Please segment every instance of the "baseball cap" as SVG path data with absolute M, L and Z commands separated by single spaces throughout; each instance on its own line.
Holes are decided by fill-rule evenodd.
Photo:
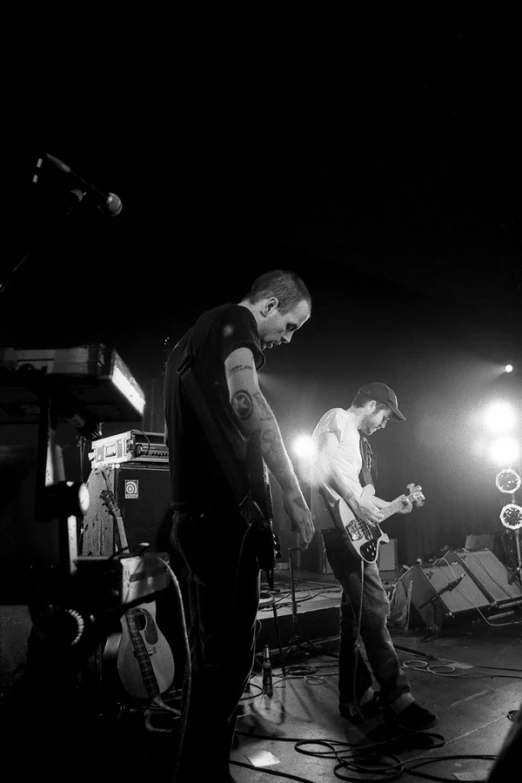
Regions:
M 392 417 L 399 421 L 405 421 L 406 417 L 399 411 L 397 397 L 394 391 L 386 384 L 379 382 L 372 382 L 361 387 L 358 393 L 366 396 L 370 399 L 383 403 L 389 407 L 392 412 Z

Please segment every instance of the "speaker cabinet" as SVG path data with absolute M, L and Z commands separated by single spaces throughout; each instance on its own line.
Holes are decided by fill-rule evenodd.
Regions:
M 495 607 L 500 607 L 504 608 L 508 605 L 522 603 L 522 585 L 515 579 L 510 583 L 511 576 L 506 568 L 490 549 L 485 548 L 473 551 L 463 549 L 448 552 L 444 557 L 448 562 L 460 564 L 469 575 L 474 582 L 484 593 Z
M 491 605 L 490 601 L 465 570 L 461 564 L 456 563 L 427 566 L 413 566 L 398 580 L 403 584 L 410 603 L 410 609 L 415 610 L 410 612 L 410 627 L 416 623 L 435 630 L 449 622 L 472 619 L 489 610 Z
M 87 482 L 90 501 L 89 509 L 84 519 L 81 547 L 81 554 L 85 556 L 94 555 L 111 556 L 117 547 L 114 521 L 107 506 L 104 502 L 102 492 L 107 489 L 112 492 L 123 519 L 129 547 L 132 553 L 137 553 L 142 543 L 149 543 L 148 552 L 159 552 L 168 550 L 171 523 L 170 506 L 170 482 L 168 465 L 154 463 L 150 465 L 129 462 L 114 466 L 94 469 L 91 473 Z
M 389 543 L 381 543 L 379 547 L 378 560 L 377 562 L 380 575 L 382 580 L 396 580 L 398 575 L 398 570 L 397 539 L 390 539 Z

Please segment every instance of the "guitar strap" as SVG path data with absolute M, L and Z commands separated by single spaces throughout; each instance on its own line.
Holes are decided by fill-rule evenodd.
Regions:
M 360 440 L 360 448 L 362 459 L 362 470 L 361 468 L 362 482 L 363 486 L 371 484 L 373 487 L 374 483 L 371 472 L 372 468 L 373 452 L 367 438 L 361 435 Z
M 192 368 L 195 358 L 187 355 L 178 367 L 177 372 L 191 402 L 192 406 L 198 417 L 230 486 L 238 506 L 240 514 L 257 535 L 256 548 L 259 567 L 266 572 L 268 583 L 272 588 L 276 554 L 275 543 L 270 520 L 264 515 L 259 506 L 244 489 L 238 475 L 230 453 L 230 449 L 223 434 L 211 413 Z

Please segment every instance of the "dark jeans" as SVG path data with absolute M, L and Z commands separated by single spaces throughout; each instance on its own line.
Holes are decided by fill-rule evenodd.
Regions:
M 373 674 L 380 687 L 381 699 L 390 705 L 409 691 L 409 685 L 399 663 L 386 623 L 389 612 L 389 602 L 383 587 L 376 563 L 364 563 L 364 573 L 361 579 L 361 561 L 351 553 L 341 537 L 340 531 L 332 529 L 322 533 L 328 560 L 335 576 L 343 588 L 340 613 L 339 703 L 357 703 L 372 684 L 372 675 L 356 644 L 359 615 L 361 611 L 360 634 Z M 362 586 L 362 610 L 361 605 L 361 580 Z
M 178 777 L 179 783 L 198 780 L 229 781 L 229 757 L 235 726 L 237 706 L 251 671 L 255 649 L 255 629 L 259 598 L 259 572 L 249 539 L 245 539 L 246 524 L 234 513 L 228 515 L 214 511 L 196 512 L 174 511 L 172 543 L 183 555 L 188 571 L 189 622 L 192 659 L 192 676 L 191 697 Z

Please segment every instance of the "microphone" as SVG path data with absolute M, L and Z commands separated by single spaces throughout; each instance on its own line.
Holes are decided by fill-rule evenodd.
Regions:
M 431 598 L 427 600 L 417 608 L 420 610 L 430 603 L 435 603 L 439 596 L 446 592 L 451 591 L 456 588 L 465 577 L 467 573 L 464 573 L 459 576 L 453 581 L 448 583 L 441 589 Z
M 105 193 L 100 190 L 77 174 L 67 165 L 57 158 L 45 152 L 46 158 L 65 174 L 71 176 L 81 187 L 71 191 L 75 193 L 81 192 L 83 197 L 83 193 L 91 193 L 98 203 L 98 207 L 103 214 L 113 217 L 119 215 L 122 209 L 122 203 L 120 198 L 114 193 Z

